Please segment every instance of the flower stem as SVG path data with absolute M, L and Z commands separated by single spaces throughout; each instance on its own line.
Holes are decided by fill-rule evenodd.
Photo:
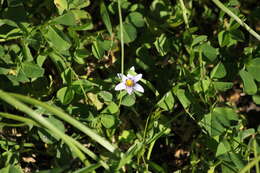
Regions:
M 122 16 L 121 7 L 121 0 L 118 0 L 118 11 L 119 15 L 120 29 L 120 35 L 121 51 L 121 74 L 124 74 L 124 40 L 123 29 L 124 31 L 123 26 Z
M 260 35 L 257 33 L 245 23 L 237 16 L 231 11 L 226 7 L 218 0 L 212 0 L 217 6 L 231 17 L 233 18 L 243 27 L 252 35 L 258 40 L 260 41 Z

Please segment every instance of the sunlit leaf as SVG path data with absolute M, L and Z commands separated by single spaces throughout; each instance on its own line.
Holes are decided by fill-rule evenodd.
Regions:
M 58 8 L 59 14 L 62 14 L 65 9 L 66 11 L 68 7 L 68 3 L 67 0 L 54 0 L 54 3 L 57 8 Z
M 256 93 L 257 91 L 257 87 L 251 74 L 248 72 L 244 70 L 240 70 L 239 73 L 239 74 L 243 81 L 244 92 L 250 95 L 252 95 Z
M 103 21 L 110 35 L 112 36 L 112 25 L 110 19 L 109 14 L 103 1 L 101 1 L 100 6 L 100 13 Z
M 172 91 L 170 91 L 166 93 L 157 104 L 158 106 L 165 110 L 170 111 L 171 111 L 174 105 L 174 97 L 172 93 Z
M 253 78 L 259 82 L 260 82 L 260 74 L 259 76 L 260 72 L 260 58 L 255 58 L 251 60 L 250 60 L 246 67 L 248 72 L 252 75 Z
M 124 23 L 123 26 L 123 30 L 122 28 L 123 33 L 124 43 L 128 43 L 133 42 L 136 38 L 137 37 L 137 33 L 136 29 L 132 24 Z M 118 26 L 118 29 L 117 36 L 120 40 L 121 38 L 121 30 L 119 28 Z
M 68 104 L 73 100 L 74 96 L 75 93 L 73 89 L 68 87 L 64 87 L 60 89 L 57 93 L 57 98 L 64 104 Z

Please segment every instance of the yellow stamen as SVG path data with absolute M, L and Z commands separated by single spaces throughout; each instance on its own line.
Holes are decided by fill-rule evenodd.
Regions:
M 131 87 L 135 84 L 134 83 L 133 80 L 129 79 L 127 79 L 125 83 L 126 86 Z

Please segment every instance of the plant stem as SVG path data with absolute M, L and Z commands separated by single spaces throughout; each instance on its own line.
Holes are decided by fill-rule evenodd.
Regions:
M 233 18 L 243 27 L 252 35 L 258 40 L 260 41 L 260 35 L 257 33 L 245 23 L 237 16 L 230 10 L 226 7 L 218 0 L 212 0 L 217 6 L 231 17 Z
M 100 159 L 97 155 L 87 148 L 82 145 L 82 144 L 70 137 L 69 137 L 71 142 L 73 143 L 80 149 L 94 160 L 99 162 L 105 169 L 109 169 L 108 165 Z M 7 113 L 0 112 L 0 116 L 11 119 L 18 121 L 24 122 L 25 124 L 23 125 L 29 125 L 29 124 L 34 126 L 41 127 L 43 127 L 40 124 L 28 118 L 22 117 L 20 116 Z M 33 144 L 30 145 L 34 146 Z M 0 143 L 1 145 L 1 140 Z M 15 142 L 14 144 L 16 144 Z
M 51 112 L 57 116 L 75 127 L 90 137 L 101 145 L 105 148 L 111 152 L 114 152 L 116 149 L 111 143 L 104 138 L 95 133 L 92 129 L 89 128 L 61 110 L 53 107 L 43 102 L 37 100 L 17 94 L 12 94 L 14 93 L 10 94 L 10 95 L 22 101 L 33 105 L 37 105 Z
M 241 169 L 239 173 L 245 173 L 251 169 L 251 168 L 257 164 L 259 164 L 260 159 L 260 155 L 257 157 L 256 157 L 243 168 Z
M 123 25 L 122 17 L 121 6 L 121 0 L 118 0 L 118 11 L 119 15 L 120 29 L 120 35 L 121 51 L 121 74 L 124 74 L 124 39 L 123 30 L 124 32 Z
M 254 153 L 254 157 L 257 157 L 258 155 L 257 146 L 257 142 L 255 137 L 254 136 L 253 143 Z M 259 164 L 257 164 L 255 165 L 256 169 L 256 173 L 260 173 L 260 171 Z
M 87 165 L 89 165 L 85 162 L 87 161 L 85 155 L 80 151 L 78 147 L 77 148 L 73 142 L 72 142 L 71 138 L 62 132 L 56 127 L 52 124 L 46 119 L 44 117 L 37 113 L 29 107 L 11 96 L 8 94 L 0 90 L 0 98 L 6 102 L 13 106 L 17 109 L 29 115 L 30 116 L 43 126 L 48 129 L 54 134 L 61 138 L 64 142 L 68 143 L 67 144 L 75 153 L 80 159 L 81 161 Z
M 26 125 L 32 125 L 34 126 L 39 125 L 32 120 L 31 119 L 16 115 L 8 113 L 0 112 L 0 116 L 5 118 L 12 119 L 18 121 L 24 122 Z
M 183 0 L 180 0 L 181 8 L 182 8 L 183 18 L 187 28 L 189 28 L 189 25 L 187 15 L 187 10 L 184 4 Z

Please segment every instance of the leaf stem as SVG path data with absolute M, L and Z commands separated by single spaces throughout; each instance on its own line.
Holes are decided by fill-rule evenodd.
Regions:
M 236 15 L 230 10 L 226 7 L 218 0 L 212 0 L 217 6 L 235 20 L 243 27 L 252 35 L 259 41 L 260 41 L 260 35 L 257 33 L 250 27 L 245 23 Z
M 124 31 L 123 26 L 122 16 L 121 5 L 121 0 L 118 0 L 118 11 L 119 15 L 120 29 L 120 35 L 121 51 L 121 74 L 124 74 L 124 38 L 123 29 Z

